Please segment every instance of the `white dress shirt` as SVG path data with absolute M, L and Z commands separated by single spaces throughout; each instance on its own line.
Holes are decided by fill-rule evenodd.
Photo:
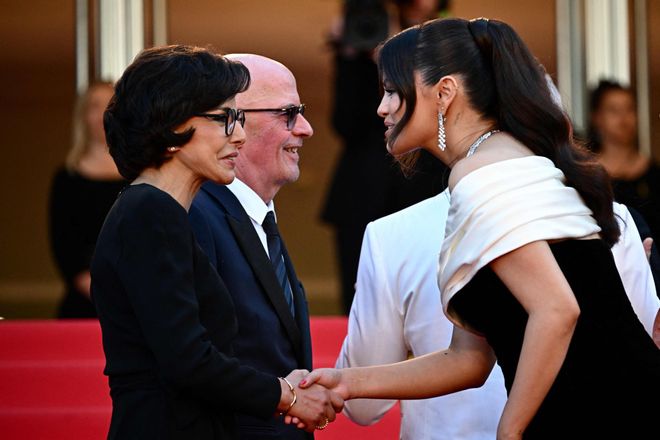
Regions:
M 383 364 L 405 360 L 409 354 L 416 356 L 448 348 L 453 327 L 443 313 L 437 281 L 438 257 L 442 245 L 449 203 L 446 192 L 371 223 L 366 228 L 360 259 L 355 296 L 349 318 L 348 332 L 336 364 L 338 368 Z M 401 438 L 405 440 L 493 440 L 496 436 L 496 429 L 506 398 L 506 392 L 500 368 L 496 365 L 487 381 L 482 387 L 431 399 L 402 401 Z M 619 217 L 622 234 L 619 241 L 612 250 L 627 293 L 635 311 L 650 334 L 654 316 L 660 306 L 647 260 L 636 228 L 627 209 L 615 203 L 614 208 Z M 354 421 L 363 425 L 375 424 L 397 402 L 390 400 L 357 399 L 346 402 L 345 414 Z
M 639 319 L 648 333 L 652 335 L 654 320 L 660 308 L 660 298 L 658 298 L 654 281 L 643 246 L 635 223 L 628 209 L 622 204 L 614 203 L 614 212 L 621 230 L 621 235 L 617 244 L 613 246 L 612 251 L 616 265 L 632 306 Z
M 231 184 L 226 187 L 235 195 L 250 218 L 254 227 L 267 254 L 268 254 L 267 238 L 264 230 L 262 224 L 268 211 L 273 211 L 276 219 L 277 217 L 274 208 L 274 202 L 272 199 L 269 204 L 265 204 L 259 195 L 247 185 L 236 177 Z

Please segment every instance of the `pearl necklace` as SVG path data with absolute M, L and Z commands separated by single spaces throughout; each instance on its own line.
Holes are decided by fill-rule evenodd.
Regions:
M 491 135 L 499 132 L 501 130 L 491 130 L 481 135 L 469 148 L 467 152 L 466 157 L 470 157 L 474 153 L 481 143 L 491 136 Z

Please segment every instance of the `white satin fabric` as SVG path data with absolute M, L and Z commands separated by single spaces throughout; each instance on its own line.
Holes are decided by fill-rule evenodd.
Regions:
M 549 159 L 539 156 L 528 156 L 489 164 L 467 174 L 456 184 L 451 194 L 451 204 L 446 225 L 445 236 L 440 256 L 438 278 L 443 309 L 447 317 L 457 325 L 463 326 L 462 321 L 449 306 L 451 298 L 472 279 L 479 270 L 495 259 L 526 244 L 536 241 L 545 240 L 588 237 L 601 231 L 590 211 L 574 188 L 565 186 L 563 173 Z

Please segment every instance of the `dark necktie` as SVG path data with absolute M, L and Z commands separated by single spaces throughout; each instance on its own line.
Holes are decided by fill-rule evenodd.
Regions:
M 293 317 L 295 314 L 294 310 L 293 297 L 291 286 L 287 273 L 284 261 L 282 249 L 283 248 L 281 238 L 275 220 L 273 211 L 268 211 L 262 225 L 267 237 L 267 243 L 270 259 L 276 274 L 279 283 L 283 291 Z

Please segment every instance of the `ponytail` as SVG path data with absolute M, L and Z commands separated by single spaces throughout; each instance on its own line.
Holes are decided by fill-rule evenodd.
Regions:
M 620 233 L 613 211 L 611 186 L 608 175 L 587 150 L 575 144 L 572 139 L 572 128 L 568 117 L 553 99 L 545 78 L 545 71 L 513 29 L 503 22 L 481 18 L 470 21 L 459 19 L 432 20 L 421 26 L 415 56 L 415 69 L 421 73 L 426 84 L 434 84 L 445 75 L 458 74 L 462 76 L 471 106 L 485 117 L 495 120 L 499 129 L 507 132 L 538 155 L 548 158 L 564 173 L 567 185 L 576 189 L 592 212 L 600 227 L 603 240 L 611 246 L 618 241 Z

